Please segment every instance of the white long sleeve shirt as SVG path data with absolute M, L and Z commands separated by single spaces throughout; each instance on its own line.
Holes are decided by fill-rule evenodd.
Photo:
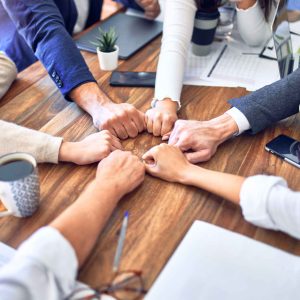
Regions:
M 81 32 L 85 27 L 86 22 L 88 18 L 89 8 L 89 0 L 74 0 L 77 10 L 78 15 L 74 29 L 73 33 L 75 34 Z
M 296 238 L 300 239 L 300 192 L 296 192 L 289 189 L 285 180 L 279 177 L 262 175 L 258 175 L 247 178 L 242 186 L 240 194 L 240 203 L 244 217 L 248 221 L 258 226 L 275 230 L 280 230 Z
M 180 103 L 180 98 L 188 50 L 192 35 L 196 10 L 196 5 L 194 0 L 166 0 L 162 43 L 157 70 L 157 76 L 154 99 L 161 100 L 165 98 L 169 98 Z M 240 34 L 247 44 L 254 45 L 258 45 L 264 42 L 271 34 L 271 25 L 276 9 L 275 5 L 272 11 L 268 22 L 264 19 L 264 14 L 260 6 L 257 4 L 246 10 L 237 10 L 237 22 Z
M 34 300 L 53 300 L 66 299 L 73 291 L 75 287 L 78 265 L 77 257 L 73 248 L 69 242 L 55 229 L 51 227 L 44 227 L 38 231 L 22 244 L 11 261 L 0 269 L 0 296 L 1 300 L 23 300 L 27 299 Z

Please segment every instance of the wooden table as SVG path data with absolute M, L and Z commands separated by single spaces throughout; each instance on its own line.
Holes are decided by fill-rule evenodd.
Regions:
M 129 210 L 130 217 L 126 240 L 121 263 L 121 270 L 132 269 L 141 270 L 148 290 L 182 239 L 194 220 L 202 220 L 250 237 L 294 254 L 300 255 L 300 243 L 285 234 L 258 228 L 244 221 L 240 208 L 204 191 L 191 187 L 165 182 L 147 175 L 144 184 L 121 201 L 111 217 L 99 239 L 94 250 L 80 272 L 79 279 L 95 287 L 110 280 L 112 273 L 112 265 L 117 243 L 117 236 L 125 210 Z M 95 131 L 90 117 L 73 103 L 66 102 L 40 63 L 36 63 L 19 74 L 17 80 L 0 104 L 0 118 L 25 126 L 53 134 L 62 136 L 67 140 L 78 140 Z M 41 207 L 33 217 L 26 219 L 8 217 L 0 220 L 0 240 L 12 246 L 16 247 L 38 228 L 50 222 L 77 198 L 87 184 L 95 176 L 96 164 L 88 166 L 77 166 L 65 163 L 60 165 L 40 164 L 39 169 L 41 185 Z M 213 158 L 202 166 L 215 170 L 246 176 L 262 173 L 279 175 L 286 178 L 291 188 L 299 188 L 299 170 L 268 153 L 264 149 L 264 144 L 280 133 L 284 133 L 300 140 L 300 121 L 299 114 L 255 136 L 244 135 L 224 143 Z M 245 89 L 185 86 L 182 95 L 183 100 L 180 118 L 206 120 L 219 115 L 229 108 L 227 100 L 233 97 L 238 97 L 246 94 Z M 153 88 L 113 88 L 109 86 L 110 72 L 100 72 L 96 55 L 83 52 L 84 57 L 93 74 L 104 91 L 117 103 L 127 102 L 146 112 L 153 94 Z M 155 71 L 160 47 L 160 38 L 158 38 L 127 61 L 120 62 L 119 71 Z M 153 146 L 161 143 L 161 139 L 144 132 L 135 139 L 130 139 L 123 142 L 124 147 L 139 156 Z M 82 222 L 88 222 L 83 216 Z

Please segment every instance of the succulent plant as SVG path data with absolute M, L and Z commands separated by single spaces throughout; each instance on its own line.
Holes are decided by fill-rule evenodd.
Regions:
M 118 37 L 114 28 L 112 27 L 108 30 L 110 31 L 103 31 L 99 26 L 99 36 L 96 38 L 97 42 L 90 42 L 93 44 L 98 47 L 101 52 L 108 52 L 106 53 L 112 52 L 116 50 L 115 45 L 116 47 L 116 42 L 118 38 Z

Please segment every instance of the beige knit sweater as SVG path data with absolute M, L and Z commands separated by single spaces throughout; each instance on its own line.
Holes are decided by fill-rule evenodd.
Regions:
M 12 83 L 15 79 L 17 75 L 17 69 L 15 65 L 4 53 L 0 51 L 0 100 L 2 97 L 7 91 Z
M 37 131 L 22 127 L 15 124 L 3 121 L 0 120 L 0 156 L 10 153 L 17 152 L 24 152 L 32 154 L 38 162 L 58 163 L 59 150 L 62 142 L 62 138 L 56 137 Z

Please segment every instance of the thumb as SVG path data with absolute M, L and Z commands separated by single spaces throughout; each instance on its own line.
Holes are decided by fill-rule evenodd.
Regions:
M 165 141 L 169 139 L 171 134 L 171 132 L 169 132 L 165 134 L 162 136 L 162 141 Z
M 211 156 L 210 153 L 209 149 L 204 149 L 206 150 L 201 150 L 196 152 L 192 152 L 184 153 L 184 154 L 190 163 L 196 163 L 205 161 L 209 160 Z
M 156 162 L 155 157 L 153 151 L 149 150 L 149 151 L 145 153 L 142 157 L 143 160 L 146 167 L 148 167 L 146 166 L 152 167 L 156 165 Z

